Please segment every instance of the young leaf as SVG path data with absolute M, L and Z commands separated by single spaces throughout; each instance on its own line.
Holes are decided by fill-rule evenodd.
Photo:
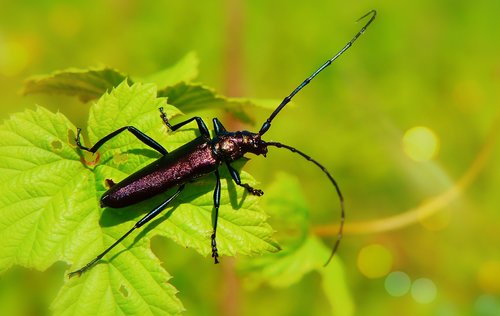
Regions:
M 327 247 L 315 236 L 311 234 L 307 225 L 308 221 L 308 210 L 297 179 L 282 173 L 277 175 L 278 180 L 266 191 L 270 192 L 268 201 L 269 209 L 272 210 L 271 216 L 274 227 L 289 235 L 282 239 L 283 251 L 277 254 L 270 254 L 243 261 L 239 268 L 247 274 L 247 283 L 254 284 L 267 283 L 276 287 L 286 287 L 298 282 L 304 275 L 313 271 L 319 272 L 322 277 L 322 283 L 325 294 L 332 306 L 333 315 L 353 315 L 354 306 L 346 282 L 342 265 L 336 256 L 328 266 L 324 267 L 325 262 L 329 256 L 331 250 Z
M 108 67 L 97 67 L 88 69 L 77 69 L 73 68 L 55 72 L 49 75 L 34 76 L 30 78 L 24 83 L 23 94 L 33 94 L 37 93 L 69 95 L 78 97 L 83 102 L 87 102 L 94 99 L 98 99 L 102 95 L 117 86 L 126 79 L 130 83 L 134 82 L 130 78 L 118 71 Z M 183 81 L 190 81 L 198 75 L 198 67 L 199 61 L 195 53 L 193 52 L 187 54 L 181 60 L 171 67 L 138 81 L 155 83 L 161 87 L 173 85 Z
M 76 96 L 83 102 L 87 102 L 91 100 L 96 99 L 119 84 L 126 79 L 126 76 L 114 69 L 106 67 L 100 67 L 88 69 L 69 69 L 55 72 L 49 75 L 35 76 L 27 80 L 24 85 L 23 94 L 45 93 L 46 94 L 59 94 L 72 96 Z
M 354 302 L 348 287 L 344 268 L 340 261 L 334 258 L 328 266 L 317 269 L 317 271 L 322 275 L 322 288 L 331 306 L 333 315 L 344 316 L 350 316 L 355 314 L 355 307 Z M 329 255 L 330 249 L 323 246 L 323 252 L 325 255 Z
M 267 200 L 267 204 L 273 225 L 278 231 L 277 236 L 284 247 L 280 253 L 273 255 L 267 255 L 244 261 L 242 265 L 242 270 L 249 274 L 248 282 L 257 283 L 265 282 L 275 286 L 288 286 L 298 281 L 305 274 L 322 265 L 315 254 L 311 256 L 310 251 L 318 242 L 309 236 L 308 217 L 309 217 L 308 210 L 297 179 L 283 173 L 278 173 L 276 181 L 265 191 L 269 192 Z M 293 204 L 293 208 L 289 207 Z
M 233 114 L 244 123 L 254 124 L 254 119 L 247 113 L 258 107 L 268 109 L 274 108 L 271 104 L 275 105 L 279 103 L 275 100 L 243 99 L 245 98 L 230 98 L 219 95 L 212 89 L 204 85 L 181 82 L 175 85 L 166 87 L 158 91 L 158 97 L 168 97 L 168 102 L 186 113 L 199 111 L 209 109 L 223 109 Z
M 188 83 L 197 76 L 199 61 L 195 53 L 191 51 L 173 66 L 142 79 L 136 78 L 138 82 L 151 82 L 162 88 L 158 93 L 158 97 L 168 97 L 168 103 L 178 108 L 185 113 L 194 112 L 206 109 L 220 108 L 232 113 L 245 123 L 255 123 L 248 112 L 257 107 L 272 110 L 279 101 L 275 100 L 248 99 L 238 98 L 229 98 L 217 95 L 215 91 L 203 85 Z M 51 94 L 60 94 L 74 96 L 85 102 L 98 98 L 105 93 L 116 87 L 126 79 L 130 85 L 135 81 L 114 69 L 104 67 L 87 69 L 70 69 L 56 72 L 52 74 L 32 77 L 26 81 L 23 91 L 24 94 L 44 93 Z

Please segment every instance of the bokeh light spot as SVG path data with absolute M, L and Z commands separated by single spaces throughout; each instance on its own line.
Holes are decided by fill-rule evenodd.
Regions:
M 422 126 L 418 126 L 408 129 L 403 136 L 403 149 L 406 154 L 412 159 L 416 161 L 426 161 L 431 159 L 435 157 L 438 151 L 439 147 L 439 140 L 436 134 L 430 129 L 426 127 Z
M 490 260 L 492 261 L 487 261 L 482 264 L 479 268 L 477 274 L 477 279 L 479 286 L 484 292 L 494 294 L 500 294 L 500 261 L 496 260 Z
M 395 271 L 386 276 L 385 283 L 385 288 L 388 293 L 392 296 L 399 297 L 405 295 L 409 290 L 411 285 L 411 281 L 408 275 L 401 271 Z
M 427 304 L 432 302 L 436 298 L 437 294 L 437 290 L 436 286 L 433 281 L 427 278 L 419 278 L 413 282 L 411 289 L 411 294 L 414 300 L 422 304 Z
M 481 316 L 487 316 L 500 315 L 500 304 L 499 299 L 491 295 L 486 294 L 478 297 L 474 303 L 474 315 Z
M 358 255 L 358 261 L 357 259 L 358 268 L 362 274 L 369 278 L 377 278 L 385 276 L 390 270 L 392 266 L 393 261 L 393 257 L 390 251 L 385 247 L 379 244 L 372 244 L 361 249 Z

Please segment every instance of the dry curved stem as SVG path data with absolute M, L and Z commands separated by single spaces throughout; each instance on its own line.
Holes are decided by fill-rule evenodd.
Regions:
M 410 209 L 400 214 L 380 219 L 350 223 L 345 223 L 344 232 L 347 234 L 364 234 L 375 233 L 399 229 L 413 224 L 431 216 L 445 209 L 444 207 L 461 196 L 466 189 L 470 186 L 484 168 L 491 154 L 497 140 L 500 129 L 500 116 L 498 116 L 493 125 L 486 139 L 485 143 L 478 153 L 471 165 L 458 181 L 449 189 L 442 193 L 430 199 L 421 205 Z M 313 227 L 313 231 L 316 235 L 323 236 L 331 236 L 335 235 L 338 228 L 338 224 L 332 224 L 328 225 L 321 225 Z

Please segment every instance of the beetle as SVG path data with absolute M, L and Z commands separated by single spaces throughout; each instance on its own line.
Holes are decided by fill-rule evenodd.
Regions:
M 200 177 L 214 173 L 216 181 L 213 197 L 213 230 L 210 238 L 214 264 L 219 262 L 219 256 L 216 243 L 218 212 L 220 203 L 221 189 L 221 183 L 218 169 L 222 164 L 226 165 L 232 178 L 237 185 L 243 187 L 251 194 L 258 196 L 263 195 L 263 191 L 255 188 L 246 183 L 242 183 L 237 170 L 232 167 L 231 163 L 241 158 L 247 153 L 266 156 L 269 147 L 283 148 L 299 155 L 316 165 L 328 178 L 334 187 L 340 202 L 340 224 L 336 242 L 325 265 L 329 263 L 340 244 L 345 217 L 344 202 L 339 186 L 330 173 L 324 166 L 309 156 L 293 147 L 277 142 L 272 141 L 266 142 L 261 138 L 269 129 L 273 120 L 282 109 L 289 103 L 294 96 L 316 76 L 347 50 L 367 28 L 372 23 L 376 16 L 376 11 L 372 10 L 361 17 L 358 21 L 370 15 L 369 20 L 341 50 L 323 64 L 288 95 L 283 100 L 263 124 L 258 133 L 244 131 L 228 132 L 217 118 L 213 118 L 213 123 L 215 135 L 211 137 L 207 126 L 200 117 L 193 117 L 174 125 L 170 124 L 162 108 L 160 108 L 160 116 L 164 123 L 172 132 L 194 121 L 198 124 L 200 136 L 173 151 L 169 152 L 154 140 L 133 126 L 125 126 L 109 134 L 101 139 L 90 148 L 83 146 L 80 140 L 81 129 L 77 128 L 76 143 L 78 149 L 94 153 L 105 143 L 124 131 L 132 133 L 137 139 L 160 153 L 161 157 L 116 184 L 107 179 L 110 188 L 102 196 L 100 200 L 101 207 L 119 208 L 129 206 L 150 198 L 177 186 L 175 193 L 140 219 L 134 226 L 94 259 L 78 270 L 69 273 L 68 277 L 79 276 L 94 265 L 112 249 L 136 229 L 147 223 L 163 211 L 181 192 L 187 183 Z

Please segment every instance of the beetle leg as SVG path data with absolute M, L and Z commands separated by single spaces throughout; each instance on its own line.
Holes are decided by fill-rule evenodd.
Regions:
M 217 118 L 213 118 L 213 122 L 215 133 L 216 135 L 220 135 L 225 133 L 227 132 L 225 128 L 222 124 Z
M 127 232 L 123 235 L 110 246 L 95 258 L 80 269 L 69 273 L 68 276 L 70 278 L 76 275 L 81 276 L 81 274 L 88 270 L 93 266 L 101 259 L 111 250 L 122 241 L 131 233 L 136 229 L 139 228 L 151 220 L 163 211 L 168 205 L 168 204 L 178 196 L 184 188 L 184 185 L 181 185 L 174 194 L 165 201 L 158 206 L 147 214 L 140 220 Z
M 122 132 L 126 130 L 130 132 L 137 138 L 146 145 L 152 148 L 158 152 L 163 155 L 167 155 L 168 154 L 167 150 L 154 140 L 136 128 L 132 126 L 125 126 L 109 134 L 98 141 L 93 147 L 89 148 L 82 145 L 80 139 L 81 130 L 79 127 L 77 130 L 77 135 L 75 139 L 77 147 L 81 149 L 89 152 L 94 153 L 105 143 Z
M 214 199 L 214 208 L 213 217 L 214 215 L 213 224 L 213 232 L 211 236 L 212 257 L 214 258 L 214 262 L 215 264 L 219 263 L 218 258 L 218 252 L 216 244 L 216 234 L 218 218 L 218 214 L 220 203 L 221 189 L 221 185 L 220 176 L 218 170 L 215 170 L 216 184 L 213 197 Z
M 265 193 L 263 191 L 259 189 L 255 189 L 248 184 L 246 183 L 241 183 L 241 180 L 239 175 L 236 169 L 233 168 L 230 164 L 231 163 L 226 162 L 226 164 L 231 175 L 236 184 L 242 187 L 246 188 L 247 191 L 252 194 L 257 196 L 261 196 Z
M 109 188 L 113 187 L 116 183 L 111 179 L 105 179 L 105 182 L 108 188 Z
M 164 112 L 162 107 L 159 108 L 161 114 L 160 116 L 167 127 L 173 131 L 175 131 L 181 127 L 193 121 L 194 120 L 196 120 L 200 133 L 204 136 L 210 138 L 210 134 L 208 129 L 201 117 L 193 117 L 189 119 L 174 125 L 171 125 L 168 120 L 165 113 Z

